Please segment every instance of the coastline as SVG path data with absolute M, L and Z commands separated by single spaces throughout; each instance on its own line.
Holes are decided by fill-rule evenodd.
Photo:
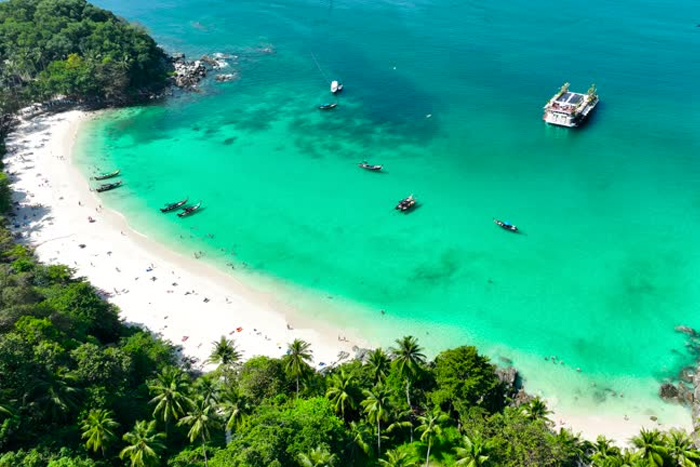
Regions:
M 282 357 L 288 344 L 296 337 L 311 342 L 314 353 L 314 366 L 318 369 L 336 362 L 341 351 L 354 356 L 353 346 L 368 347 L 348 330 L 304 318 L 303 314 L 284 303 L 273 294 L 261 293 L 213 266 L 179 254 L 131 228 L 120 213 L 101 206 L 99 196 L 88 190 L 88 182 L 72 162 L 73 147 L 81 125 L 99 114 L 75 110 L 53 115 L 41 116 L 20 125 L 8 138 L 7 170 L 13 173 L 12 184 L 15 197 L 20 203 L 17 219 L 21 226 L 13 231 L 23 233 L 23 241 L 34 247 L 38 258 L 47 264 L 62 263 L 74 268 L 77 275 L 87 277 L 93 285 L 113 294 L 108 300 L 120 308 L 122 318 L 131 323 L 145 326 L 182 348 L 183 354 L 198 359 L 195 368 L 210 369 L 203 363 L 211 351 L 211 343 L 223 335 L 234 338 L 245 359 L 258 355 Z M 684 409 L 672 410 L 673 416 L 663 419 L 661 425 L 644 412 L 626 414 L 614 413 L 586 413 L 585 403 L 577 410 L 559 403 L 557 398 L 548 398 L 556 427 L 567 427 L 591 440 L 601 433 L 623 444 L 643 426 L 649 428 L 690 427 L 690 419 Z M 337 341 L 338 334 L 348 337 L 348 342 Z M 555 387 L 556 381 L 534 385 Z M 524 371 L 536 381 L 536 371 Z M 87 222 L 88 215 L 96 219 L 94 223 Z
M 345 331 L 314 321 L 312 329 L 299 313 L 272 296 L 255 290 L 212 266 L 172 251 L 131 228 L 120 213 L 102 207 L 99 196 L 89 190 L 88 182 L 72 163 L 73 147 L 81 125 L 100 113 L 73 110 L 51 115 L 42 115 L 21 123 L 7 138 L 6 168 L 12 175 L 13 200 L 19 201 L 13 232 L 21 233 L 23 242 L 35 248 L 36 256 L 45 264 L 64 264 L 74 269 L 76 276 L 84 276 L 96 287 L 111 294 L 108 300 L 120 308 L 120 315 L 126 322 L 146 327 L 182 349 L 183 355 L 197 359 L 194 367 L 206 370 L 212 366 L 204 364 L 211 351 L 212 343 L 223 335 L 234 340 L 245 359 L 259 355 L 278 357 L 283 356 L 289 343 L 298 337 L 312 344 L 314 368 L 331 365 L 339 360 L 339 351 L 354 356 L 353 345 L 364 346 Z M 348 341 L 338 341 L 338 335 L 346 336 Z

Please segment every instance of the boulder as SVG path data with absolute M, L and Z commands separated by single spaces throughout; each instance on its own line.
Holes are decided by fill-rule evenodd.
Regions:
M 498 367 L 495 372 L 499 380 L 503 385 L 508 393 L 515 393 L 518 389 L 518 371 L 513 367 Z
M 671 383 L 663 383 L 659 391 L 659 396 L 663 399 L 667 401 L 675 401 L 679 394 L 677 387 Z
M 237 76 L 234 74 L 217 74 L 214 79 L 218 82 L 226 82 L 234 80 Z

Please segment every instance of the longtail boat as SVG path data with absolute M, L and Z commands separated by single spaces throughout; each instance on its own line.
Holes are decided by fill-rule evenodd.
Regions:
M 318 106 L 318 109 L 323 110 L 329 110 L 334 109 L 337 105 L 337 103 L 328 103 L 330 104 L 325 104 Z
M 105 192 L 116 188 L 122 185 L 122 181 L 120 179 L 119 181 L 114 183 L 104 184 L 94 189 L 98 192 Z
M 165 213 L 170 212 L 175 210 L 187 203 L 188 199 L 189 198 L 185 198 L 185 199 L 180 201 L 166 204 L 163 208 L 160 208 L 160 212 Z
M 494 218 L 493 220 L 495 224 L 504 229 L 511 232 L 518 233 L 519 231 L 518 227 L 514 225 L 507 221 L 502 221 Z
M 373 171 L 378 171 L 382 170 L 383 166 L 381 165 L 374 165 L 370 164 L 365 161 L 362 162 L 358 164 L 358 166 L 366 170 Z
M 200 201 L 199 203 L 195 205 L 182 210 L 182 212 L 178 213 L 178 217 L 185 217 L 190 215 L 200 209 L 202 202 Z
M 115 171 L 98 175 L 93 178 L 96 180 L 104 180 L 115 177 L 116 176 L 120 174 L 121 170 L 117 169 Z

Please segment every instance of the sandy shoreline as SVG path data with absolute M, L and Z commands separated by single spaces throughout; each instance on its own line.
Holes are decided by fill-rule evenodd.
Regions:
M 80 125 L 95 115 L 75 110 L 54 115 L 40 116 L 21 124 L 7 139 L 6 169 L 11 175 L 17 216 L 13 230 L 22 234 L 23 241 L 34 247 L 39 260 L 49 264 L 62 263 L 74 268 L 77 275 L 87 277 L 93 285 L 111 294 L 108 300 L 120 308 L 122 318 L 127 322 L 145 326 L 183 348 L 184 354 L 197 359 L 196 367 L 200 367 L 210 354 L 212 343 L 223 335 L 234 339 L 245 359 L 257 355 L 282 356 L 289 342 L 296 338 L 311 342 L 316 368 L 338 362 L 338 353 L 343 351 L 354 357 L 353 346 L 363 344 L 352 339 L 345 330 L 332 328 L 324 323 L 313 323 L 313 329 L 300 327 L 294 311 L 270 295 L 257 292 L 208 264 L 177 254 L 132 229 L 119 213 L 102 207 L 99 195 L 89 190 L 89 184 L 71 162 L 71 153 Z M 339 334 L 350 339 L 338 342 Z
M 48 264 L 62 263 L 74 268 L 77 275 L 87 277 L 93 285 L 111 294 L 109 300 L 120 308 L 122 318 L 127 322 L 144 326 L 182 348 L 185 355 L 197 359 L 194 367 L 207 368 L 203 363 L 210 354 L 212 343 L 223 335 L 234 338 L 245 359 L 259 354 L 278 357 L 283 355 L 289 342 L 298 337 L 312 343 L 316 369 L 339 361 L 339 351 L 354 357 L 353 346 L 368 347 L 354 336 L 352 330 L 338 328 L 317 320 L 310 320 L 272 295 L 259 292 L 209 264 L 176 253 L 131 229 L 120 213 L 101 207 L 100 195 L 88 190 L 99 182 L 88 182 L 71 162 L 71 153 L 80 125 L 95 115 L 76 110 L 53 115 L 40 116 L 21 124 L 7 139 L 6 170 L 11 174 L 17 216 L 13 230 L 21 234 L 24 242 L 34 247 L 40 260 Z M 691 429 L 689 413 L 680 408 L 672 408 L 656 423 L 643 411 L 621 414 L 565 410 L 556 399 L 549 399 L 550 406 L 556 412 L 549 417 L 560 427 L 567 427 L 589 439 L 601 433 L 624 444 L 643 427 L 667 429 L 673 426 Z M 348 337 L 348 342 L 337 340 L 340 335 Z

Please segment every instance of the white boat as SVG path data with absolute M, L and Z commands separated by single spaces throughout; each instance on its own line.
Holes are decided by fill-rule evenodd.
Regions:
M 580 126 L 586 119 L 599 102 L 599 99 L 595 85 L 591 86 L 586 94 L 572 92 L 568 91 L 569 83 L 565 83 L 561 88 L 558 93 L 554 95 L 544 107 L 544 111 L 543 120 L 550 124 L 572 128 Z
M 337 80 L 333 80 L 330 86 L 331 93 L 335 94 L 342 91 L 343 87 L 342 83 L 341 85 Z

